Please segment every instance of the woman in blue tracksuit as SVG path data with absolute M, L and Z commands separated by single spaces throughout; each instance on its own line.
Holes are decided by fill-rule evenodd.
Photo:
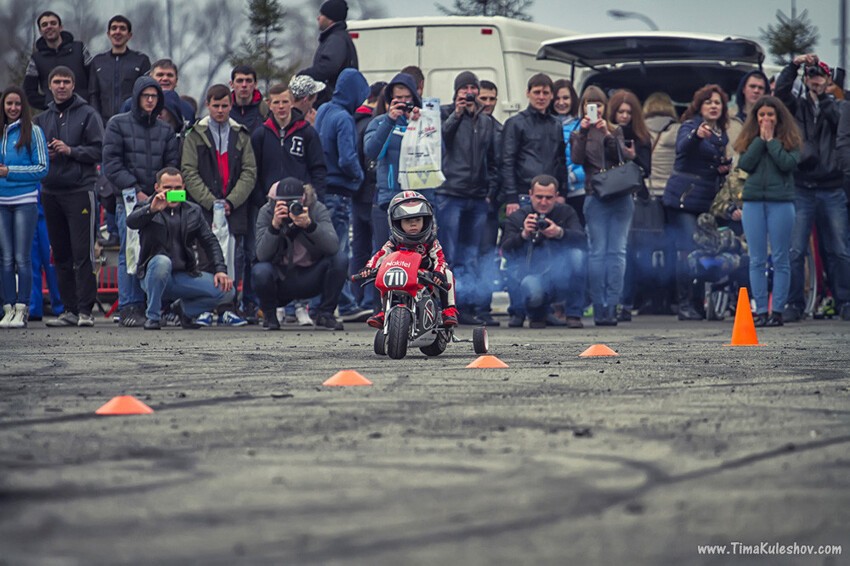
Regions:
M 0 328 L 24 328 L 28 320 L 28 308 L 33 281 L 31 262 L 31 248 L 38 216 L 37 202 L 41 179 L 46 176 L 49 166 L 47 145 L 42 130 L 32 122 L 29 106 L 23 90 L 17 87 L 9 87 L 3 93 L 0 102 L 2 109 L 2 140 L 0 144 L 0 254 L 2 258 L 0 282 L 3 290 L 3 316 L 0 320 Z M 16 287 L 16 270 L 18 283 Z
M 418 119 L 422 102 L 417 90 L 415 80 L 409 75 L 400 72 L 385 87 L 383 97 L 388 103 L 386 113 L 375 117 L 368 125 L 364 137 L 364 159 L 377 163 L 377 182 L 376 199 L 372 214 L 373 236 L 373 251 L 380 249 L 389 238 L 389 226 L 387 220 L 387 210 L 392 197 L 401 191 L 398 179 L 398 173 L 401 143 L 409 121 Z M 418 190 L 430 202 L 435 202 L 435 189 Z M 412 111 L 407 109 L 406 103 L 413 103 Z

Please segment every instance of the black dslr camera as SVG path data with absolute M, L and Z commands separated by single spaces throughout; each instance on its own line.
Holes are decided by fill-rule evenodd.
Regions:
M 414 102 L 410 101 L 404 102 L 405 106 L 405 111 L 408 112 L 412 112 L 415 106 Z
M 295 199 L 291 200 L 287 200 L 288 212 L 290 216 L 298 216 L 304 213 L 304 207 L 300 200 L 301 199 Z
M 532 243 L 537 244 L 540 240 L 542 236 L 542 231 L 548 227 L 550 221 L 546 217 L 545 213 L 538 213 L 536 223 L 536 227 L 535 231 L 532 236 Z
M 475 95 L 471 93 L 467 93 L 465 96 L 465 101 L 468 103 L 474 103 L 476 99 Z

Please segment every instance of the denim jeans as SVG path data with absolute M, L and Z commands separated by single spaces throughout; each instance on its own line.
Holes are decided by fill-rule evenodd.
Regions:
M 463 309 L 481 302 L 480 296 L 489 283 L 479 271 L 479 248 L 486 226 L 488 210 L 488 204 L 484 199 L 466 198 L 437 194 L 436 199 L 436 213 L 439 229 L 438 236 L 447 262 L 453 271 L 457 287 L 458 306 Z
M 337 306 L 341 288 L 347 277 L 347 264 L 339 254 L 332 256 L 326 256 L 313 265 L 306 267 L 295 267 L 284 273 L 275 265 L 270 262 L 259 262 L 254 265 L 253 272 L 256 291 L 260 300 L 260 305 L 264 312 L 274 313 L 277 307 L 286 305 L 294 300 L 307 298 L 315 295 L 316 291 L 321 292 L 321 300 L 316 313 L 332 315 Z
M 787 303 L 796 307 L 802 311 L 804 304 L 804 262 L 813 223 L 817 228 L 819 241 L 823 244 L 827 256 L 826 261 L 834 299 L 840 305 L 850 302 L 850 249 L 848 249 L 848 236 L 847 197 L 843 189 L 812 189 L 796 186 L 794 206 L 796 213 L 792 236 L 790 256 L 791 270 L 791 286 Z
M 197 276 L 184 272 L 173 273 L 171 259 L 164 255 L 156 255 L 148 261 L 145 275 L 141 285 L 148 294 L 146 316 L 150 320 L 160 321 L 163 301 L 171 302 L 178 299 L 182 299 L 185 314 L 190 317 L 196 317 L 202 313 L 212 311 L 218 306 L 233 301 L 235 290 L 224 292 L 214 285 L 214 277 L 211 273 L 202 272 Z
M 350 253 L 350 239 L 349 235 L 350 223 L 351 197 L 327 193 L 324 202 L 330 214 L 332 223 L 340 243 L 337 255 L 344 260 L 347 269 Z M 346 278 L 338 300 L 338 306 L 341 315 L 354 310 L 357 306 L 349 287 L 350 283 Z M 311 309 L 318 310 L 321 302 L 319 297 L 315 297 L 310 303 Z
M 767 279 L 768 253 L 768 242 L 773 266 L 773 312 L 782 313 L 788 297 L 791 277 L 790 254 L 792 231 L 795 221 L 794 202 L 745 201 L 742 210 L 742 222 L 750 254 L 749 271 L 750 283 L 758 314 L 766 314 L 768 310 L 768 301 L 769 297 Z
M 3 297 L 6 304 L 22 304 L 29 305 L 33 284 L 33 278 L 31 256 L 32 247 L 38 216 L 37 203 L 11 205 L 0 205 L 0 254 L 2 254 L 2 275 Z M 16 269 L 17 271 L 17 287 L 16 284 Z
M 50 261 L 50 244 L 45 218 L 40 210 L 34 236 L 31 253 L 33 284 L 29 304 L 30 308 L 29 313 L 30 317 L 43 317 L 42 269 L 48 286 L 52 311 L 55 316 L 64 312 L 64 305 L 59 292 L 59 284 L 56 271 Z
M 119 197 L 116 207 L 116 220 L 118 228 L 120 243 L 118 258 L 118 274 L 119 310 L 129 307 L 143 307 L 145 304 L 145 295 L 142 289 L 139 278 L 134 275 L 128 274 L 126 270 L 126 239 L 127 235 L 126 218 L 126 210 L 123 202 Z
M 622 293 L 625 273 L 628 236 L 634 212 L 634 204 L 631 194 L 604 201 L 593 195 L 588 195 L 584 204 L 589 251 L 588 270 L 589 288 L 593 304 L 603 306 L 613 306 L 619 303 Z
M 372 206 L 371 202 L 358 202 L 352 199 L 351 220 L 352 231 L 351 256 L 349 262 L 349 274 L 358 273 L 372 256 L 372 222 L 371 218 Z M 373 284 L 362 287 L 358 284 L 351 284 L 352 295 L 358 307 L 362 309 L 372 309 L 375 296 L 375 290 Z
M 565 314 L 571 317 L 581 317 L 586 278 L 585 268 L 587 255 L 583 249 L 575 248 L 563 248 L 552 254 L 547 265 L 533 265 L 529 268 L 525 264 L 525 257 L 519 254 L 511 258 L 510 263 L 514 264 L 509 281 L 509 292 L 511 300 L 511 315 L 527 316 L 534 321 L 544 320 L 548 314 L 551 303 L 567 299 Z
M 254 263 L 256 263 L 256 225 L 258 214 L 258 208 L 249 203 L 247 212 L 248 214 L 248 226 L 246 234 L 242 239 L 242 256 L 243 260 L 242 283 L 242 295 L 240 303 L 240 307 L 245 310 L 248 303 L 259 304 L 259 300 L 253 289 L 252 270 Z M 236 257 L 240 257 L 239 252 Z

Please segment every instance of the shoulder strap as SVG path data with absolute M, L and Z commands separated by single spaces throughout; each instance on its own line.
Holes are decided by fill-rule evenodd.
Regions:
M 670 129 L 670 127 L 677 121 L 673 120 L 673 121 L 668 122 L 666 126 L 660 131 L 658 133 L 655 139 L 652 144 L 651 149 L 651 154 L 653 153 L 663 133 Z

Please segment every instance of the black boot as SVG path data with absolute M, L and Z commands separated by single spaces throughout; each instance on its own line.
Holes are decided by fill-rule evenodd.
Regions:
M 677 262 L 677 269 L 676 288 L 678 300 L 678 319 L 682 321 L 695 320 L 703 320 L 703 315 L 694 307 L 694 290 L 695 286 L 689 271 L 686 256 L 683 260 L 681 256 Z

